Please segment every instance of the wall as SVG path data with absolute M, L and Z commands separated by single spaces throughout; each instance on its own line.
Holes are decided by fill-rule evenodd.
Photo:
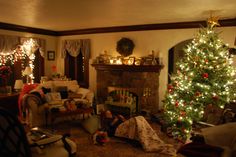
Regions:
M 127 32 L 111 33 L 97 34 L 81 35 L 67 36 L 59 37 L 58 43 L 59 43 L 57 52 L 60 52 L 61 41 L 67 39 L 91 39 L 91 58 L 90 63 L 92 63 L 92 60 L 105 50 L 110 54 L 115 56 L 120 55 L 116 51 L 116 42 L 122 37 L 127 37 L 133 40 L 135 44 L 133 55 L 137 57 L 140 56 L 144 56 L 149 54 L 151 50 L 153 50 L 157 53 L 158 52 L 163 59 L 164 69 L 161 70 L 159 82 L 160 85 L 159 90 L 159 102 L 161 106 L 161 100 L 163 100 L 165 94 L 167 82 L 168 82 L 167 78 L 168 70 L 168 50 L 175 45 L 185 40 L 193 38 L 196 33 L 198 29 L 178 29 L 176 30 L 161 30 L 145 31 Z M 233 47 L 234 42 L 236 35 L 236 27 L 222 27 L 217 29 L 221 32 L 220 36 L 224 42 L 228 44 Z M 90 77 L 89 84 L 91 90 L 96 91 L 96 72 L 94 68 L 90 66 L 89 73 Z M 64 67 L 63 60 L 59 59 L 57 63 L 60 68 L 62 74 L 64 71 Z
M 56 65 L 56 60 L 54 61 L 48 61 L 47 58 L 47 54 L 46 52 L 49 51 L 56 51 L 57 49 L 57 44 L 58 38 L 56 37 L 46 35 L 42 35 L 29 33 L 22 32 L 10 31 L 0 29 L 0 34 L 5 35 L 10 35 L 24 37 L 34 37 L 44 39 L 46 40 L 45 54 L 45 74 L 46 76 L 50 76 L 51 71 L 49 70 L 52 68 L 47 68 L 53 66 L 51 65 Z
M 116 43 L 119 39 L 123 37 L 127 37 L 133 40 L 135 44 L 133 55 L 137 57 L 140 56 L 144 56 L 149 54 L 152 49 L 156 52 L 156 56 L 158 51 L 163 59 L 164 69 L 161 70 L 159 82 L 160 85 L 159 90 L 159 102 L 161 106 L 161 100 L 163 100 L 166 89 L 167 82 L 168 64 L 168 50 L 175 45 L 182 41 L 193 38 L 196 33 L 198 29 L 188 29 L 166 30 L 140 31 L 132 32 L 107 33 L 101 34 L 77 35 L 71 36 L 55 37 L 44 35 L 35 34 L 20 32 L 1 30 L 0 28 L 0 34 L 21 36 L 28 37 L 36 37 L 41 38 L 46 40 L 46 48 L 45 53 L 49 50 L 56 51 L 56 61 L 49 61 L 45 60 L 45 75 L 50 76 L 52 71 L 51 70 L 51 65 L 57 65 L 58 71 L 63 74 L 64 72 L 64 64 L 63 59 L 60 58 L 61 45 L 61 41 L 67 39 L 91 39 L 91 56 L 90 63 L 92 63 L 92 60 L 105 50 L 107 50 L 110 54 L 115 56 L 119 55 L 116 51 Z M 236 27 L 221 27 L 223 28 L 218 28 L 221 33 L 220 36 L 226 44 L 227 43 L 233 47 L 234 42 L 236 35 Z M 91 65 L 89 69 L 90 73 L 90 78 L 89 82 L 91 90 L 96 91 L 96 71 Z M 235 59 L 235 66 L 236 64 L 236 57 Z

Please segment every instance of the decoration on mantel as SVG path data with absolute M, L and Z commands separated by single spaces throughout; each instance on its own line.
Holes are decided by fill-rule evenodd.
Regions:
M 126 57 L 132 54 L 133 50 L 135 46 L 132 40 L 128 38 L 122 37 L 124 38 L 122 38 L 117 42 L 117 46 L 116 49 L 118 53 L 119 51 L 119 54 L 125 57 Z
M 151 54 L 148 55 L 143 57 L 138 57 L 132 56 L 128 57 L 118 56 L 115 57 L 115 56 L 108 55 L 107 51 L 105 49 L 104 54 L 100 54 L 93 62 L 93 64 L 99 64 L 122 65 L 129 65 L 129 66 L 133 65 L 137 66 L 144 65 L 162 65 L 162 63 L 160 57 L 155 57 L 154 52 L 154 50 L 152 50 Z

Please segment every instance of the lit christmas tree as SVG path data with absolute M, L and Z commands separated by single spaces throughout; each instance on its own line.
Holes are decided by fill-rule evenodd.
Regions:
M 203 116 L 205 107 L 209 105 L 215 105 L 223 109 L 225 104 L 230 102 L 234 98 L 233 91 L 235 83 L 235 70 L 232 64 L 233 63 L 232 58 L 229 53 L 229 49 L 222 41 L 214 30 L 215 26 L 218 25 L 218 21 L 214 18 L 209 18 L 207 28 L 201 28 L 190 44 L 188 44 L 184 50 L 185 56 L 182 60 L 177 63 L 177 73 L 171 76 L 171 82 L 168 86 L 168 90 L 164 102 L 164 109 L 165 121 L 169 127 L 171 133 L 174 137 L 183 141 L 187 138 L 187 136 L 191 131 L 193 122 L 198 122 Z

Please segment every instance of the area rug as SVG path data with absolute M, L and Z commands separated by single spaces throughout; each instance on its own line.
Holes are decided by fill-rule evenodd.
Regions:
M 59 134 L 68 133 L 72 136 L 70 138 L 76 142 L 77 146 L 77 152 L 76 156 L 79 157 L 168 157 L 168 155 L 166 155 L 160 154 L 156 152 L 151 152 L 153 153 L 146 152 L 142 149 L 141 145 L 136 142 L 133 142 L 129 140 L 114 137 L 110 138 L 109 137 L 109 142 L 108 142 L 104 145 L 97 145 L 93 144 L 92 135 L 85 131 L 80 124 L 81 123 L 75 122 L 65 122 L 54 126 L 53 131 L 56 133 L 61 133 Z M 164 133 L 160 131 L 160 126 L 156 123 L 150 123 L 150 124 L 163 141 L 169 144 L 173 144 L 176 149 L 178 149 L 182 144 L 176 141 L 169 137 Z

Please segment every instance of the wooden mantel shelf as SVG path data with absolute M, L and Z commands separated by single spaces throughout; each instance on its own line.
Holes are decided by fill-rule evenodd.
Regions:
M 96 70 L 105 71 L 121 71 L 138 72 L 155 72 L 159 73 L 160 71 L 164 66 L 162 65 L 137 65 L 139 66 L 133 65 L 123 65 L 107 64 L 91 64 Z

